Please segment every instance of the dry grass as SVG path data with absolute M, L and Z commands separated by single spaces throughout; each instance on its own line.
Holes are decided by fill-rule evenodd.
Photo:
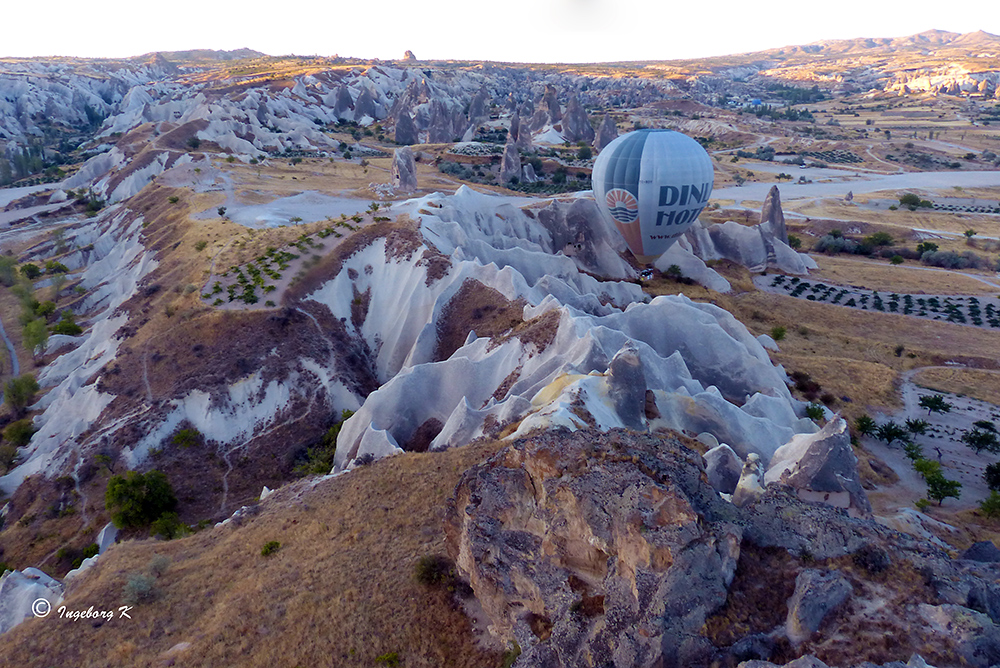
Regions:
M 986 370 L 957 368 L 953 369 L 943 368 L 934 368 L 920 371 L 916 373 L 913 380 L 917 384 L 937 391 L 967 396 L 1000 406 L 1000 373 L 992 372 Z
M 959 272 L 928 271 L 905 265 L 894 266 L 885 261 L 815 254 L 814 258 L 820 266 L 819 271 L 811 272 L 809 278 L 844 285 L 849 285 L 886 292 L 941 295 L 956 294 L 964 295 L 997 294 L 1000 290 Z M 971 250 L 962 243 L 963 250 Z M 983 273 L 984 278 L 990 275 Z
M 975 214 L 941 213 L 930 210 L 911 211 L 902 209 L 896 211 L 865 209 L 837 200 L 810 200 L 802 203 L 795 202 L 783 203 L 786 209 L 795 211 L 811 218 L 829 218 L 877 224 L 883 226 L 909 231 L 915 228 L 939 230 L 960 234 L 971 227 L 982 235 L 995 237 L 1000 236 L 1000 217 Z M 885 192 L 869 195 L 874 199 L 899 197 L 895 192 Z M 843 222 L 844 227 L 849 226 L 849 222 Z
M 414 580 L 414 563 L 423 555 L 445 553 L 441 522 L 445 502 L 463 471 L 497 451 L 499 444 L 492 442 L 435 454 L 403 454 L 309 488 L 308 481 L 281 490 L 260 515 L 241 526 L 210 530 L 173 542 L 137 541 L 120 544 L 100 559 L 94 571 L 70 589 L 65 604 L 68 609 L 115 609 L 122 604 L 122 590 L 131 573 L 148 572 L 152 558 L 163 554 L 171 564 L 156 581 L 158 597 L 131 610 L 132 620 L 118 619 L 100 625 L 49 618 L 29 620 L 5 636 L 5 663 L 16 665 L 160 666 L 177 643 L 192 643 L 176 657 L 185 666 L 280 666 L 313 665 L 374 666 L 378 657 L 395 651 L 405 666 L 499 666 L 500 654 L 477 647 L 469 622 L 448 593 L 421 585 Z M 261 547 L 271 540 L 282 544 L 273 556 L 261 557 Z

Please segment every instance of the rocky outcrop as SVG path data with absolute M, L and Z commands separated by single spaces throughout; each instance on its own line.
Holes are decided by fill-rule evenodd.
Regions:
M 416 165 L 413 151 L 408 147 L 402 147 L 394 151 L 393 160 L 391 171 L 392 184 L 397 190 L 404 191 L 413 191 L 417 189 Z
M 873 510 L 861 485 L 857 467 L 858 461 L 852 449 L 846 421 L 838 417 L 829 421 L 817 434 L 799 434 L 775 452 L 765 475 L 766 483 L 778 482 L 793 487 L 803 500 L 823 502 L 846 510 L 854 516 L 870 517 Z
M 397 144 L 408 146 L 419 143 L 418 133 L 417 129 L 409 113 L 403 111 L 397 117 L 394 132 L 394 139 Z
M 349 112 L 353 117 L 354 105 L 354 101 L 346 85 L 343 85 L 338 88 L 336 95 L 336 99 L 334 107 L 334 112 L 339 118 L 348 116 Z
M 507 183 L 514 179 L 519 179 L 521 174 L 521 166 L 519 153 L 514 140 L 508 135 L 502 159 L 500 173 L 500 179 L 501 183 Z
M 967 560 L 990 563 L 1000 563 L 1000 551 L 995 544 L 990 541 L 981 541 L 975 543 L 964 551 L 959 556 L 960 559 Z
M 559 122 L 562 118 L 562 113 L 558 98 L 557 88 L 550 84 L 546 84 L 544 93 L 538 108 L 531 117 L 530 128 L 531 132 L 536 132 L 547 126 L 552 126 Z M 527 117 L 522 114 L 522 117 Z
M 464 475 L 449 506 L 446 531 L 449 552 L 469 581 L 497 635 L 522 647 L 517 666 L 691 666 L 706 664 L 713 648 L 699 633 L 707 614 L 723 604 L 739 556 L 740 528 L 724 519 L 728 508 L 702 479 L 697 455 L 670 441 L 618 431 L 608 432 L 547 433 L 518 441 Z
M 0 634 L 9 630 L 24 620 L 33 617 L 38 613 L 48 614 L 62 600 L 64 588 L 63 584 L 36 568 L 26 568 L 23 572 L 15 570 L 7 572 L 0 577 Z
M 519 114 L 516 110 L 511 117 L 508 133 L 508 137 L 512 137 L 516 141 L 518 140 L 521 123 Z
M 706 471 L 709 484 L 718 491 L 730 495 L 734 493 L 741 477 L 743 463 L 732 449 L 727 444 L 721 444 L 707 451 L 704 456 Z
M 806 569 L 797 576 L 794 594 L 788 602 L 788 614 L 786 624 L 786 634 L 790 641 L 797 645 L 811 638 L 817 631 L 827 615 L 845 602 L 851 594 L 852 587 L 849 581 L 837 571 L 822 571 L 814 569 Z
M 618 136 L 617 127 L 615 123 L 611 118 L 609 114 L 606 113 L 596 133 L 593 143 L 594 148 L 600 151 Z
M 403 60 L 409 62 L 413 62 L 418 60 L 414 54 L 411 50 L 405 50 Z
M 536 182 L 540 179 L 536 174 L 533 167 L 530 163 L 525 163 L 522 168 L 522 175 L 521 180 L 525 183 L 532 183 Z
M 441 143 L 446 143 L 454 141 L 456 132 L 454 127 L 452 115 L 446 104 L 439 99 L 436 98 L 431 101 L 430 110 L 430 118 L 429 125 L 427 129 L 428 135 L 427 141 L 432 144 Z
M 778 190 L 775 185 L 769 193 L 762 208 L 761 221 L 758 225 L 748 226 L 731 221 L 706 226 L 698 219 L 677 243 L 704 261 L 726 259 L 746 267 L 755 273 L 774 267 L 788 273 L 803 274 L 819 266 L 808 255 L 796 252 L 787 244 L 787 233 Z
M 609 382 L 610 396 L 615 410 L 626 428 L 637 430 L 646 430 L 645 420 L 647 384 L 638 352 L 634 346 L 628 346 L 619 351 L 612 360 L 609 367 L 610 377 Z
M 764 493 L 764 469 L 760 457 L 757 453 L 750 453 L 744 464 L 732 498 L 733 503 L 739 507 L 752 503 Z
M 378 116 L 377 103 L 373 95 L 369 89 L 365 86 L 355 102 L 354 119 L 360 121 L 366 117 L 372 121 Z
M 763 204 L 760 216 L 759 224 L 762 232 L 765 236 L 769 236 L 780 241 L 785 244 L 789 243 L 780 197 L 780 193 L 777 186 L 772 186 Z
M 594 142 L 595 133 L 585 110 L 581 104 L 577 95 L 573 94 L 569 97 L 565 111 L 562 118 L 562 134 L 566 141 L 573 143 L 580 141 L 588 143 Z

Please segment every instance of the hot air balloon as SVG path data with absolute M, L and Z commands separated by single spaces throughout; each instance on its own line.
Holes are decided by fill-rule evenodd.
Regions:
M 676 131 L 647 129 L 629 133 L 616 138 L 601 151 L 595 163 L 592 176 L 594 195 L 605 221 L 618 230 L 639 262 L 648 265 L 662 254 L 693 224 L 709 201 L 714 181 L 713 167 L 709 156 L 699 143 L 687 136 Z

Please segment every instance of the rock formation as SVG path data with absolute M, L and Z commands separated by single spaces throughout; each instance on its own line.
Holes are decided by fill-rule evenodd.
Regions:
M 416 175 L 416 165 L 413 152 L 409 147 L 402 147 L 394 151 L 391 173 L 393 187 L 401 191 L 414 191 L 418 187 Z
M 743 463 L 729 445 L 719 444 L 705 453 L 704 457 L 707 476 L 709 484 L 719 492 L 732 495 L 735 491 L 740 480 L 743 467 Z
M 514 140 L 508 135 L 501 163 L 500 178 L 501 183 L 507 183 L 514 179 L 519 179 L 521 175 L 521 166 L 519 154 Z
M 598 151 L 602 150 L 612 141 L 618 136 L 617 127 L 615 123 L 611 118 L 609 114 L 605 114 L 603 119 L 598 129 L 593 142 L 593 147 Z
M 822 571 L 814 569 L 806 569 L 797 576 L 794 594 L 788 602 L 788 614 L 786 624 L 786 633 L 790 641 L 797 645 L 812 637 L 820 627 L 825 617 L 836 608 L 844 603 L 851 594 L 852 587 L 849 581 L 837 571 Z
M 539 178 L 536 174 L 533 167 L 530 163 L 525 163 L 522 168 L 522 181 L 526 183 L 533 183 L 539 180 Z
M 742 225 L 733 221 L 705 226 L 699 219 L 685 233 L 675 245 L 705 261 L 720 259 L 727 259 L 748 268 L 754 272 L 760 272 L 770 267 L 797 274 L 804 274 L 818 266 L 808 255 L 796 252 L 787 243 L 787 234 L 778 190 L 775 185 L 769 193 L 762 208 L 760 224 L 752 226 Z M 662 270 L 667 269 L 662 256 L 655 265 Z
M 857 465 L 858 460 L 852 449 L 846 421 L 838 417 L 831 420 L 817 434 L 798 434 L 774 453 L 764 479 L 767 483 L 778 482 L 792 486 L 803 500 L 823 502 L 846 510 L 854 516 L 871 516 L 871 507 L 861 485 Z
M 512 137 L 516 142 L 519 136 L 520 124 L 520 117 L 519 112 L 515 111 L 512 116 L 508 132 L 508 137 Z
M 592 429 L 574 432 L 544 431 L 513 442 L 489 460 L 465 472 L 450 501 L 445 524 L 448 551 L 480 602 L 493 631 L 504 642 L 516 641 L 522 650 L 518 665 L 553 667 L 590 665 L 624 668 L 735 666 L 769 668 L 768 658 L 782 645 L 786 666 L 826 666 L 809 654 L 788 664 L 797 648 L 855 657 L 849 665 L 875 667 L 864 659 L 905 661 L 920 650 L 940 665 L 967 665 L 988 668 L 1000 661 L 1000 591 L 995 564 L 953 559 L 935 546 L 824 504 L 802 501 L 790 488 L 771 484 L 741 508 L 724 502 L 705 481 L 700 457 L 671 439 L 616 429 L 605 433 Z M 765 570 L 760 569 L 761 550 L 782 556 Z M 748 629 L 733 634 L 734 615 L 749 614 L 738 622 Z M 711 629 L 727 629 L 724 642 Z M 780 592 L 792 579 L 795 587 Z M 771 622 L 754 619 L 770 614 Z
M 784 217 L 781 205 L 780 194 L 777 186 L 772 186 L 766 197 L 762 207 L 759 223 L 763 234 L 778 240 L 785 244 L 789 243 L 788 242 L 787 232 Z
M 376 100 L 369 89 L 364 87 L 355 102 L 354 116 L 354 120 L 360 121 L 365 117 L 374 120 L 378 115 L 376 104 Z
M 733 493 L 732 502 L 739 507 L 749 504 L 761 496 L 764 491 L 764 469 L 760 457 L 757 453 L 749 453 L 742 469 L 739 480 Z
M 699 634 L 707 614 L 723 604 L 739 557 L 740 529 L 722 518 L 726 504 L 701 480 L 698 456 L 668 441 L 616 431 L 609 433 L 593 432 L 547 433 L 514 443 L 487 462 L 468 471 L 457 486 L 446 522 L 448 550 L 471 584 L 494 629 L 505 640 L 518 642 L 522 651 L 518 666 L 688 666 L 705 664 L 713 649 Z
M 573 94 L 569 96 L 565 112 L 562 117 L 562 134 L 566 141 L 573 143 L 580 141 L 588 143 L 593 142 L 595 135 L 594 130 L 589 121 L 586 111 L 581 104 L 577 95 Z
M 347 86 L 342 84 L 338 89 L 336 95 L 336 99 L 334 107 L 334 112 L 338 118 L 344 118 L 349 116 L 353 117 L 354 101 Z
M 853 193 L 853 191 L 848 191 L 847 195 L 845 196 L 844 200 L 848 202 L 852 202 L 854 198 Z
M 408 112 L 402 111 L 397 117 L 394 132 L 394 139 L 397 144 L 408 146 L 419 143 L 418 132 Z
M 411 50 L 405 50 L 403 60 L 409 62 L 417 61 L 418 60 L 414 54 Z

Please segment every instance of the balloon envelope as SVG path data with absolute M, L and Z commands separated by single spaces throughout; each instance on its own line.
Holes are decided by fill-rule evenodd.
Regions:
M 667 250 L 695 221 L 709 200 L 714 182 L 714 173 L 711 159 L 699 143 L 684 134 L 667 130 L 639 130 L 618 137 L 602 150 L 595 163 L 592 179 L 595 198 L 606 222 L 618 230 L 637 259 L 643 263 L 650 263 Z

